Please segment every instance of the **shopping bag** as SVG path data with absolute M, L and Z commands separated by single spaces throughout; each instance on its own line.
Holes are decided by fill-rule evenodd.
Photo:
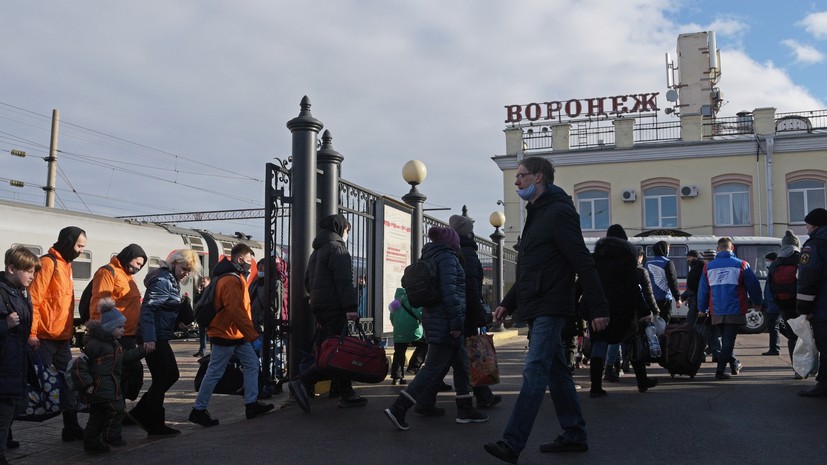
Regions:
M 58 371 L 53 365 L 45 366 L 40 355 L 35 351 L 30 357 L 30 368 L 32 376 L 29 376 L 26 389 L 25 410 L 15 418 L 20 421 L 42 422 L 61 414 L 60 393 L 63 382 L 62 378 Z
M 801 315 L 793 319 L 788 320 L 787 323 L 793 331 L 798 337 L 792 356 L 794 371 L 800 376 L 805 378 L 812 373 L 817 372 L 819 360 L 813 337 L 811 326 L 805 315 Z
M 387 357 L 384 349 L 371 341 L 366 335 L 360 324 L 356 322 L 355 326 L 358 330 L 358 337 L 347 335 L 347 325 L 341 335 L 330 337 L 324 340 L 318 350 L 316 362 L 317 368 L 330 374 L 344 376 L 354 381 L 366 383 L 379 383 L 387 377 L 389 366 Z
M 469 368 L 472 386 L 486 386 L 500 383 L 500 377 L 498 367 L 496 354 L 492 335 L 488 334 L 478 334 L 466 338 L 466 345 L 469 362 Z

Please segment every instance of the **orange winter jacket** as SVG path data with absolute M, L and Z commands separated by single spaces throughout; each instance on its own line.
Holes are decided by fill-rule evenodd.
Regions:
M 41 257 L 40 262 L 41 268 L 37 273 L 29 289 L 33 305 L 33 320 L 30 335 L 44 340 L 65 341 L 70 340 L 73 332 L 74 310 L 74 293 L 71 264 L 66 262 L 60 253 L 52 247 L 48 252 L 54 259 L 48 256 Z
M 112 257 L 109 264 L 114 273 L 104 266 L 98 269 L 93 278 L 93 285 L 89 308 L 91 320 L 99 320 L 98 303 L 100 299 L 108 297 L 114 300 L 117 308 L 126 318 L 124 336 L 136 336 L 141 306 L 141 294 L 132 276 L 126 273 L 117 257 Z
M 250 300 L 246 281 L 233 273 L 229 273 L 213 279 L 217 279 L 214 302 L 216 314 L 209 326 L 207 332 L 212 342 L 219 345 L 228 345 L 237 344 L 243 340 L 253 342 L 259 335 L 252 322 Z

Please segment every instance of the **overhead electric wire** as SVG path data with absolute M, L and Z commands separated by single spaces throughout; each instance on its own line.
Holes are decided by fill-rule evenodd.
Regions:
M 57 169 L 59 174 L 63 180 L 68 184 L 71 190 L 78 198 L 91 215 L 93 213 L 92 211 L 81 197 L 68 178 L 63 171 L 61 166 L 57 164 Z

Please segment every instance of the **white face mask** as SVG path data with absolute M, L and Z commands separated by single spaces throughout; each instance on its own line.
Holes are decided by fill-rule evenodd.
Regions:
M 349 235 L 348 231 L 344 231 L 342 235 L 342 238 L 344 242 L 347 242 L 348 236 Z
M 766 260 L 765 263 L 766 267 L 769 268 L 772 263 L 772 261 Z

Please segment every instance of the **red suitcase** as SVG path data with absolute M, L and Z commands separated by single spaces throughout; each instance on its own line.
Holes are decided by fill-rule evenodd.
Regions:
M 359 337 L 349 336 L 345 334 L 328 338 L 321 343 L 317 358 L 317 367 L 332 374 L 346 376 L 354 381 L 366 383 L 378 383 L 383 381 L 386 377 L 389 369 L 388 360 L 384 349 L 370 341 L 358 323 L 356 325 L 359 331 Z

